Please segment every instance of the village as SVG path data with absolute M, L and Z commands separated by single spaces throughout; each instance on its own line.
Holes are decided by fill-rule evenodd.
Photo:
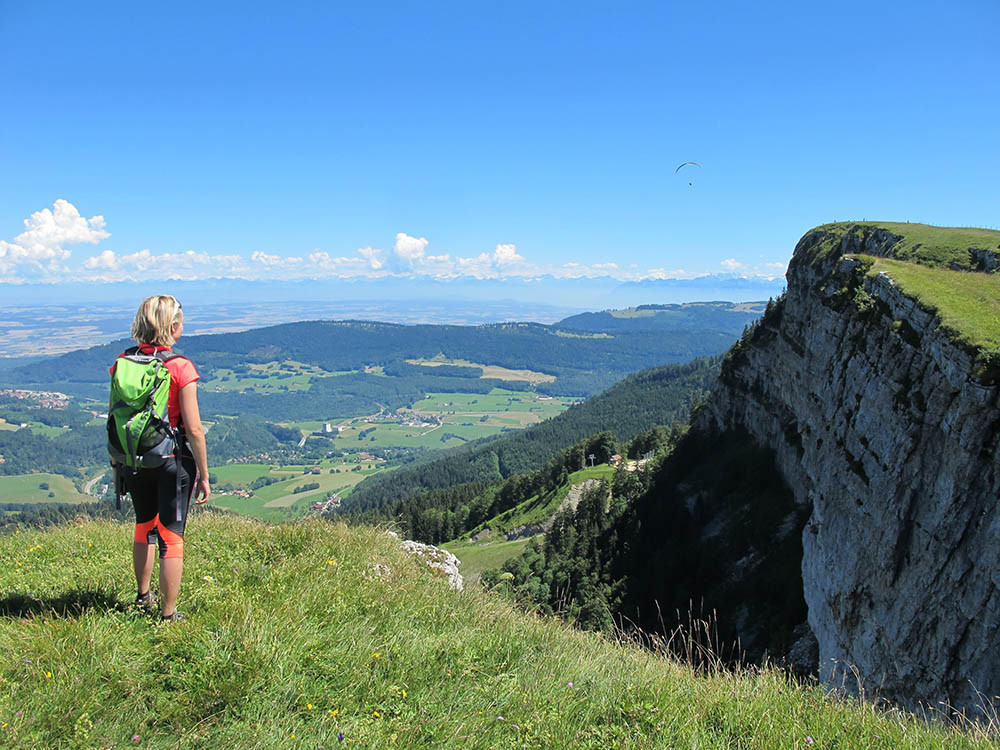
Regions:
M 63 393 L 51 391 L 38 391 L 19 389 L 0 389 L 0 398 L 9 398 L 31 402 L 36 406 L 41 408 L 56 409 L 64 409 L 69 405 L 70 397 Z

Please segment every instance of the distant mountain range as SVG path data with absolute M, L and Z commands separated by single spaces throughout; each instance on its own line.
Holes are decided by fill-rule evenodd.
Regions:
M 650 279 L 628 283 L 609 276 L 571 279 L 545 276 L 529 279 L 486 279 L 462 278 L 450 280 L 398 277 L 375 279 L 326 279 L 295 281 L 250 281 L 239 279 L 218 279 L 198 281 L 139 281 L 133 282 L 0 285 L 0 296 L 6 306 L 124 302 L 136 303 L 145 296 L 166 292 L 191 303 L 332 302 L 339 300 L 448 300 L 457 306 L 484 301 L 513 301 L 571 307 L 624 307 L 647 303 L 679 303 L 710 299 L 734 301 L 759 300 L 778 295 L 784 287 L 783 278 L 746 277 L 728 274 L 716 274 L 687 279 Z

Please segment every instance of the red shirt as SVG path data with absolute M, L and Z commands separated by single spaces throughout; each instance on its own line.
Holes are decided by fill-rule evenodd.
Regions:
M 201 379 L 193 363 L 183 355 L 178 355 L 166 362 L 166 366 L 171 376 L 170 388 L 168 398 L 168 414 L 171 427 L 177 427 L 180 422 L 180 414 L 179 391 L 187 385 Z M 171 351 L 170 347 L 144 344 L 138 348 L 144 353 L 148 354 L 160 351 Z M 114 363 L 109 370 L 113 376 L 115 368 Z M 119 357 L 125 356 L 125 351 Z

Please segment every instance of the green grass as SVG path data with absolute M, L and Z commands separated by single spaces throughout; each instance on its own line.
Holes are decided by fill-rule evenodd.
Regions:
M 330 422 L 344 427 L 342 433 L 321 437 L 309 436 L 310 445 L 325 444 L 336 449 L 361 448 L 374 450 L 384 448 L 419 448 L 438 449 L 455 447 L 469 441 L 498 434 L 506 428 L 522 428 L 559 414 L 574 403 L 576 399 L 542 397 L 535 393 L 494 389 L 488 394 L 431 393 L 398 416 L 383 420 L 367 421 L 363 418 Z M 293 422 L 286 425 L 312 433 L 322 427 L 322 421 Z M 439 419 L 443 425 L 419 427 L 402 424 L 403 417 L 408 421 Z M 362 438 L 358 439 L 360 433 L 373 429 Z
M 460 570 L 466 582 L 470 584 L 477 583 L 482 572 L 488 569 L 499 569 L 507 560 L 520 555 L 530 540 L 529 538 L 509 540 L 502 536 L 497 540 L 492 539 L 487 541 L 475 542 L 466 539 L 449 542 L 441 546 L 456 555 L 461 562 Z
M 0 503 L 24 503 L 28 504 L 45 503 L 83 503 L 94 502 L 94 498 L 78 491 L 71 480 L 64 476 L 46 473 L 0 476 Z M 48 484 L 49 489 L 45 490 L 38 486 L 43 483 Z M 55 496 L 49 497 L 50 492 Z
M 820 226 L 810 231 L 824 231 L 830 233 L 830 238 L 814 247 L 807 259 L 811 262 L 820 259 L 839 248 L 839 237 L 856 228 L 867 229 L 882 228 L 901 238 L 891 251 L 893 258 L 935 267 L 951 267 L 957 269 L 971 269 L 968 249 L 990 250 L 1000 250 L 1000 231 L 979 228 L 943 227 L 921 224 L 890 222 L 840 222 Z
M 0 745 L 13 748 L 335 748 L 671 748 L 805 748 L 811 738 L 815 747 L 868 748 L 994 748 L 983 731 L 924 722 L 832 696 L 819 687 L 797 687 L 776 669 L 696 674 L 680 663 L 598 635 L 575 631 L 558 621 L 521 614 L 502 599 L 476 589 L 453 593 L 439 575 L 398 549 L 397 542 L 379 531 L 313 522 L 279 525 L 201 514 L 189 521 L 185 575 L 179 605 L 189 619 L 167 626 L 129 608 L 133 593 L 129 554 L 130 526 L 88 522 L 43 532 L 23 532 L 0 539 Z
M 339 493 L 353 487 L 374 471 L 344 471 L 332 474 L 325 470 L 318 474 L 304 474 L 300 471 L 288 472 L 278 470 L 268 475 L 281 481 L 256 490 L 251 498 L 219 494 L 213 496 L 212 503 L 218 507 L 239 514 L 267 521 L 275 521 L 287 518 L 289 513 L 300 516 L 306 513 L 313 502 L 324 499 L 328 492 L 335 491 Z M 319 483 L 319 488 L 298 493 L 293 492 L 295 488 L 309 483 Z
M 271 474 L 272 465 L 260 464 L 254 464 L 232 464 L 210 467 L 210 473 L 215 475 L 219 484 L 231 483 L 235 486 L 245 486 L 262 476 L 267 476 Z
M 567 483 L 545 494 L 533 496 L 502 513 L 484 522 L 455 540 L 455 543 L 474 545 L 473 537 L 486 529 L 490 529 L 494 538 L 498 535 L 502 537 L 508 532 L 520 526 L 526 526 L 543 522 L 554 515 L 572 487 L 590 479 L 604 479 L 610 482 L 614 474 L 615 469 L 606 463 L 580 470 L 569 475 Z M 497 544 L 492 541 L 483 541 L 478 544 L 488 545 Z
M 986 351 L 1000 351 L 1000 275 L 994 274 L 955 271 L 881 258 L 872 258 L 873 264 L 870 273 L 886 272 L 906 295 L 916 298 L 923 306 L 933 309 L 940 317 L 943 326 L 972 347 Z

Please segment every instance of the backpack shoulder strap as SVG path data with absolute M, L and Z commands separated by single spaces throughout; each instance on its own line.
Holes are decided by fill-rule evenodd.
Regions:
M 164 363 L 176 358 L 184 356 L 183 355 L 167 350 L 160 350 L 155 353 L 155 357 L 160 361 Z

